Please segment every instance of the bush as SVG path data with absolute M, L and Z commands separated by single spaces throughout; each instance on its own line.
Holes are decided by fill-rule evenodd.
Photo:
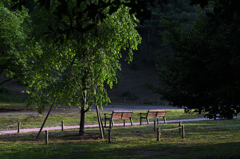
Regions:
M 1 86 L 0 89 L 0 94 L 9 95 L 11 94 L 12 90 L 10 88 L 3 86 Z
M 122 93 L 122 97 L 126 97 L 126 99 L 131 100 L 135 100 L 139 98 L 140 97 L 136 94 L 132 93 L 128 90 L 127 90 Z

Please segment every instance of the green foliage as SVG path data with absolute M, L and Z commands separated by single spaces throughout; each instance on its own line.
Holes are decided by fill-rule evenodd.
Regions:
M 48 105 L 52 103 L 56 98 L 58 99 L 56 105 L 67 105 L 71 107 L 75 105 L 88 109 L 93 105 L 103 106 L 101 104 L 111 102 L 104 87 L 104 83 L 108 84 L 111 88 L 116 78 L 116 70 L 120 68 L 119 60 L 122 56 L 120 52 L 121 49 L 128 49 L 129 53 L 128 61 L 132 61 L 132 50 L 137 49 L 137 46 L 141 39 L 135 28 L 136 25 L 134 21 L 135 18 L 129 15 L 128 8 L 121 7 L 117 12 L 112 15 L 109 15 L 104 22 L 99 21 L 97 27 L 97 35 L 96 37 L 94 29 L 79 35 L 75 32 L 69 39 L 63 43 L 59 42 L 54 43 L 55 39 L 54 33 L 44 37 L 42 42 L 44 53 L 33 61 L 37 65 L 32 69 L 35 71 L 29 73 L 29 90 L 31 93 L 30 104 L 36 104 L 40 113 Z M 52 24 L 57 25 L 59 24 L 56 22 L 52 21 Z M 44 28 L 39 28 L 40 31 L 45 30 Z M 83 103 L 79 104 L 79 98 Z M 36 11 L 36 15 L 41 14 Z M 70 5 L 68 9 L 72 9 Z M 44 14 L 48 14 L 41 10 Z M 38 22 L 41 23 L 41 18 Z
M 131 100 L 136 100 L 140 97 L 136 94 L 135 93 L 131 93 L 131 91 L 127 90 L 123 92 L 121 96 L 124 97 L 126 97 L 126 99 Z
M 124 77 L 122 73 L 119 71 L 117 71 L 116 74 L 116 81 L 114 82 L 114 86 L 117 87 L 118 87 L 121 81 Z
M 10 95 L 12 90 L 10 88 L 3 86 L 1 86 L 0 89 L 0 94 L 9 95 Z
M 0 75 L 5 76 L 6 74 L 6 80 L 0 81 L 0 85 L 12 79 L 18 79 L 24 82 L 28 71 L 31 70 L 33 59 L 41 50 L 35 42 L 30 36 L 31 30 L 32 32 L 30 17 L 29 17 L 27 9 L 23 8 L 22 11 L 13 11 L 9 10 L 11 2 L 6 0 L 0 2 L 0 58 Z
M 27 15 L 26 11 L 22 11 L 22 12 L 18 11 L 12 12 L 7 8 L 2 5 L 0 5 L 0 32 L 1 30 L 0 39 L 0 55 L 1 53 L 0 60 L 1 61 L 0 65 L 1 71 L 0 69 L 0 74 L 5 73 L 7 73 L 8 76 L 13 77 L 16 73 L 20 72 L 23 68 L 26 61 L 25 62 L 24 55 L 24 46 L 25 48 L 24 42 L 26 38 L 25 30 L 23 23 Z
M 153 89 L 154 87 L 155 86 L 151 83 L 146 83 L 142 85 L 144 87 L 148 89 Z
M 179 107 L 186 106 L 190 109 L 198 109 L 199 111 L 204 110 L 206 113 L 206 117 L 215 118 L 218 113 L 221 117 L 231 119 L 235 113 L 240 112 L 239 103 L 240 105 L 239 94 L 240 90 L 239 81 L 240 74 L 239 73 L 240 65 L 239 60 L 240 56 L 239 39 L 240 35 L 239 30 L 239 18 L 236 18 L 232 24 L 222 23 L 210 23 L 208 17 L 202 13 L 194 23 L 192 27 L 188 30 L 178 29 L 171 26 L 171 24 L 167 24 L 169 33 L 165 34 L 166 42 L 169 46 L 171 46 L 173 57 L 167 59 L 165 67 L 161 68 L 160 78 L 163 83 L 162 87 L 159 91 L 165 99 L 169 101 L 174 105 Z

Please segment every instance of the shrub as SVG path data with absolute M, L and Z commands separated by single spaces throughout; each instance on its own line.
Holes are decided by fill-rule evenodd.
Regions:
M 0 89 L 0 94 L 9 95 L 10 95 L 12 90 L 10 88 L 3 86 L 1 86 Z

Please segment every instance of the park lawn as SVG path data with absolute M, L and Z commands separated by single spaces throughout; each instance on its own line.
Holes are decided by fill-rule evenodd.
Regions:
M 111 131 L 111 143 L 108 143 L 108 131 L 105 132 L 105 139 L 100 139 L 99 131 L 98 128 L 86 128 L 86 134 L 82 136 L 78 136 L 78 130 L 76 129 L 61 131 L 49 131 L 49 144 L 45 145 L 44 135 L 44 131 L 38 140 L 35 139 L 38 132 L 29 133 L 11 134 L 0 135 L 0 158 L 8 159 L 13 158 L 24 158 L 22 159 L 33 158 L 38 159 L 42 158 L 46 159 L 59 158 L 63 159 L 86 158 L 138 158 L 169 159 L 173 158 L 182 159 L 194 158 L 198 159 L 215 158 L 219 159 L 234 158 L 240 158 L 240 153 L 239 149 L 240 145 L 240 130 L 239 117 L 232 120 L 223 120 L 209 121 L 187 122 L 181 123 L 184 125 L 186 137 L 182 139 L 178 129 L 172 129 L 178 127 L 178 123 L 164 124 L 157 125 L 160 127 L 161 133 L 160 141 L 157 141 L 157 134 L 153 128 L 153 124 L 148 125 L 119 127 L 113 127 Z
M 46 115 L 36 114 L 21 114 L 17 115 L 1 115 L 0 118 L 0 130 L 6 130 L 17 129 L 17 123 L 21 121 L 21 128 L 27 128 L 40 127 L 44 120 Z M 61 125 L 61 121 L 64 121 L 64 125 L 68 126 L 79 125 L 80 118 L 80 114 L 78 113 L 59 113 L 57 114 L 50 114 L 50 115 L 45 125 L 45 127 L 59 126 Z M 192 114 L 186 114 L 183 109 L 168 109 L 166 114 L 166 118 L 167 120 L 180 119 L 203 118 L 203 115 L 194 113 Z M 98 123 L 97 116 L 96 112 L 87 112 L 86 116 L 86 120 L 85 124 L 96 124 Z M 148 111 L 134 111 L 133 116 L 133 122 L 140 122 L 140 118 L 139 113 L 145 113 Z M 114 120 L 114 123 L 118 123 L 123 122 L 123 120 Z M 112 113 L 110 112 L 101 112 L 101 117 L 104 118 L 104 113 Z M 154 119 L 150 119 L 151 122 Z M 126 122 L 131 122 L 127 120 L 126 120 Z

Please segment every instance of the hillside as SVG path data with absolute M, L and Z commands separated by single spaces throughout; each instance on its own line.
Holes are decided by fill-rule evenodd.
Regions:
M 120 60 L 122 70 L 118 72 L 118 73 L 122 75 L 123 77 L 117 85 L 113 87 L 113 89 L 108 91 L 109 96 L 112 102 L 112 104 L 123 104 L 125 103 L 125 98 L 123 95 L 127 94 L 126 97 L 127 101 L 126 102 L 128 104 L 144 104 L 153 105 L 160 104 L 164 104 L 164 102 L 160 100 L 160 95 L 159 95 L 155 93 L 151 90 L 147 89 L 146 85 L 153 84 L 157 84 L 158 82 L 158 78 L 154 73 L 156 70 L 153 63 L 149 62 L 146 61 L 143 54 L 140 52 L 136 52 L 134 55 L 133 62 L 129 64 L 124 60 L 126 53 L 123 53 L 124 58 Z

